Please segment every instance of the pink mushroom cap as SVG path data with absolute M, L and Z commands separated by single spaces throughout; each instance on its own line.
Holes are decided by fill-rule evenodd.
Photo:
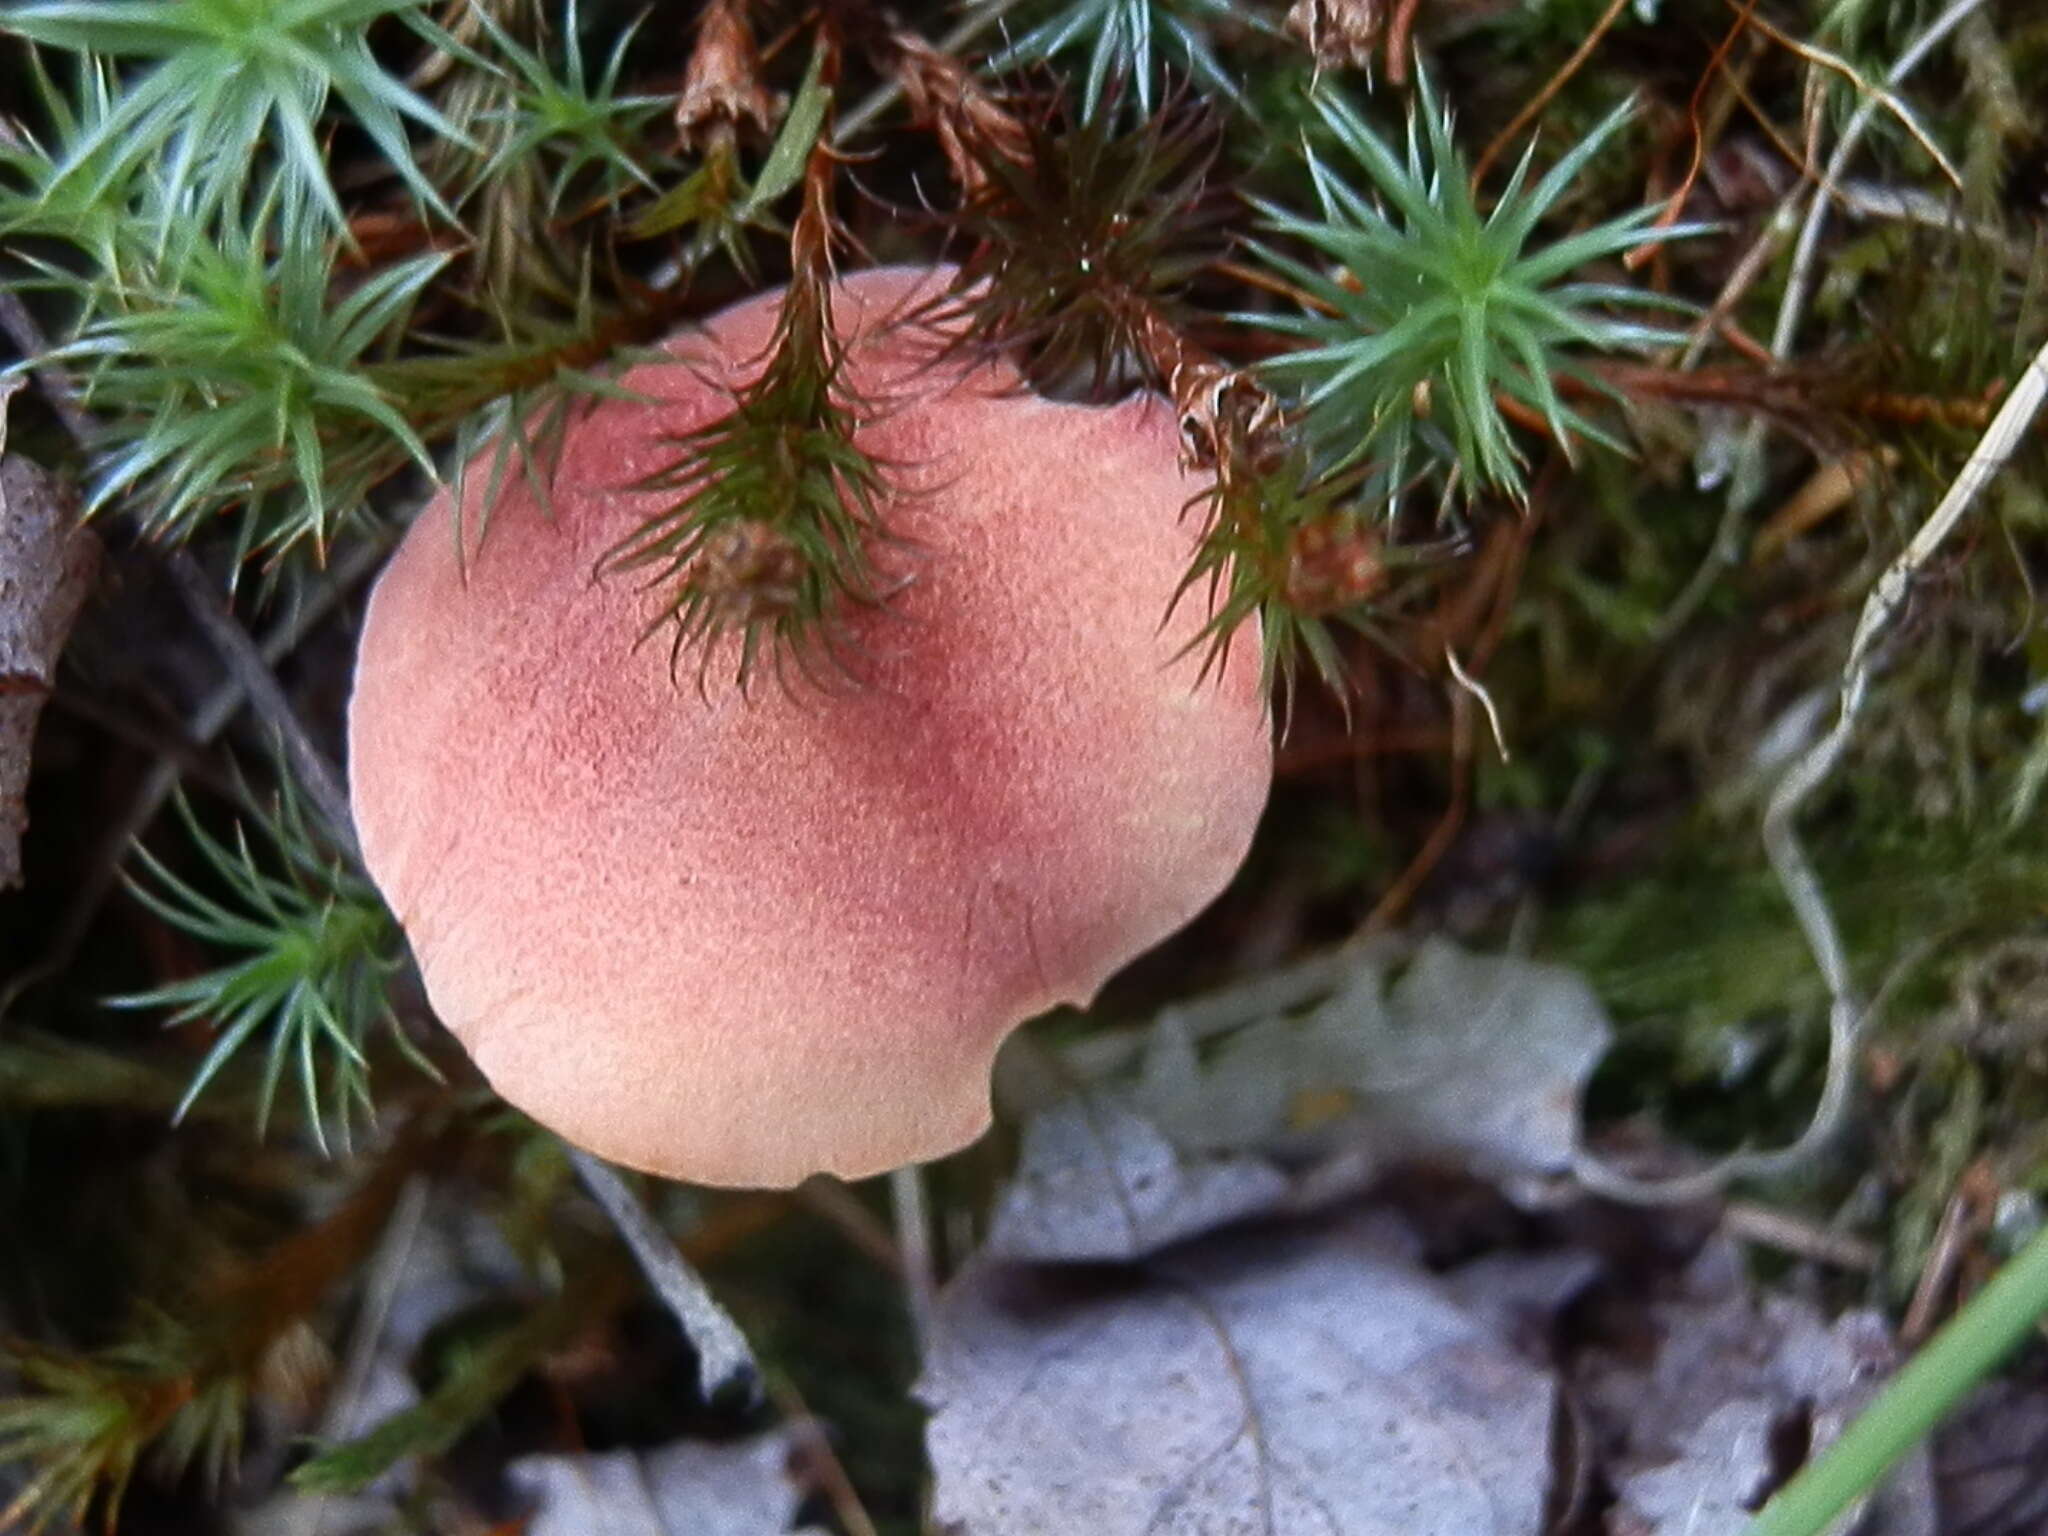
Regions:
M 408 934 L 433 1005 L 501 1095 L 569 1139 L 619 1163 L 711 1185 L 784 1186 L 820 1171 L 859 1177 L 959 1149 L 988 1125 L 991 1059 L 1010 1029 L 1058 1003 L 1086 1004 L 1112 972 L 1183 925 L 1218 893 L 1242 861 L 1267 795 L 1272 758 L 1255 625 L 1236 636 L 1227 666 L 1200 678 L 1206 591 L 1173 600 L 1196 546 L 1202 480 L 1182 469 L 1174 414 L 1154 395 L 1099 409 L 1034 397 L 1008 368 L 936 357 L 933 322 L 916 318 L 952 274 L 923 268 L 864 271 L 833 288 L 851 388 L 883 406 L 859 438 L 897 485 L 882 506 L 902 584 L 882 611 L 854 608 L 846 629 L 858 682 L 734 687 L 730 667 L 672 672 L 667 633 L 640 643 L 660 599 L 637 574 L 594 575 L 601 557 L 663 501 L 633 484 L 674 457 L 666 438 L 703 426 L 729 407 L 728 387 L 760 370 L 781 295 L 746 301 L 667 344 L 676 362 L 636 366 L 623 383 L 658 404 L 605 399 L 568 430 L 545 510 L 516 468 L 487 510 L 485 466 L 467 476 L 460 528 L 450 493 L 428 504 L 379 581 L 364 626 L 349 718 L 352 802 L 368 867 Z

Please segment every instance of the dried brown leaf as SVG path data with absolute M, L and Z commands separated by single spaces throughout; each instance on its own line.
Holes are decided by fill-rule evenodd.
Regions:
M 702 148 L 716 132 L 732 133 L 743 120 L 764 134 L 769 130 L 778 111 L 775 99 L 762 82 L 758 50 L 746 16 L 747 0 L 714 0 L 703 10 L 674 115 L 679 141 L 684 148 Z
M 973 198 L 988 188 L 990 159 L 998 158 L 1022 165 L 1030 156 L 1029 136 L 1023 124 L 958 60 L 909 31 L 895 33 L 895 72 L 915 121 L 935 132 L 955 180 L 965 197 Z
M 1383 0 L 1295 0 L 1285 19 L 1285 28 L 1309 49 L 1318 69 L 1369 68 L 1388 14 Z
M 1147 1039 L 1135 1081 L 1104 1083 L 1045 1105 L 1026 1122 L 1018 1171 L 994 1213 L 986 1249 L 1007 1260 L 1129 1263 L 1179 1241 L 1258 1216 L 1301 1213 L 1349 1196 L 1397 1165 L 1428 1162 L 1517 1186 L 1538 1183 L 1568 1169 L 1578 1134 L 1578 1097 L 1610 1038 L 1604 1011 L 1581 976 L 1516 957 L 1476 955 L 1432 938 L 1395 979 L 1380 958 L 1361 954 L 1316 1006 L 1253 1019 L 1218 1040 L 1197 1041 L 1178 1009 L 1163 1013 Z

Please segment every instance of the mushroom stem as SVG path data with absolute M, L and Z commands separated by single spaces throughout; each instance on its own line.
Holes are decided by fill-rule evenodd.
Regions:
M 898 1248 L 906 1293 L 906 1301 L 920 1358 L 924 1356 L 931 1331 L 931 1320 L 936 1301 L 936 1268 L 931 1238 L 930 1217 L 920 1165 L 910 1164 L 893 1171 L 889 1177 Z
M 751 1397 L 759 1391 L 759 1370 L 745 1337 L 612 1166 L 588 1152 L 569 1145 L 569 1155 L 585 1187 L 605 1211 L 663 1303 L 669 1308 L 698 1355 L 701 1393 L 707 1401 L 735 1384 Z

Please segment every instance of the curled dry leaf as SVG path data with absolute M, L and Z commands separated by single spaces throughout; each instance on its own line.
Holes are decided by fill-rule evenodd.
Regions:
M 726 1444 L 682 1441 L 650 1450 L 528 1456 L 507 1467 L 507 1480 L 528 1508 L 521 1527 L 526 1536 L 585 1536 L 598 1532 L 643 1532 L 650 1536 L 779 1536 L 790 1531 L 805 1490 L 790 1474 L 798 1452 L 794 1430 L 782 1429 Z
M 976 1262 L 942 1296 L 922 1395 L 935 1410 L 928 1432 L 940 1525 L 974 1536 L 1191 1536 L 1196 1532 L 1296 1536 L 1526 1536 L 1542 1528 L 1554 1386 L 1368 1220 L 1355 1219 L 1178 1247 L 1133 1271 L 1057 1270 Z
M 1620 1528 L 1645 1536 L 1742 1536 L 1756 1509 L 1786 1474 L 1781 1447 L 1804 1442 L 1815 1453 L 1836 1439 L 1873 1396 L 1896 1362 L 1896 1351 L 1880 1314 L 1854 1310 L 1828 1323 L 1811 1303 L 1788 1295 L 1754 1296 L 1733 1243 L 1718 1242 L 1704 1249 L 1685 1276 L 1680 1293 L 1651 1308 L 1658 1349 L 1648 1363 L 1594 1355 L 1582 1373 L 1582 1399 L 1628 1523 Z M 1861 1536 L 1933 1536 L 1935 1525 L 1929 1462 L 1919 1451 L 1846 1530 Z
M 1172 1011 L 1162 1017 L 1145 1059 L 1133 1103 L 1181 1146 L 1208 1152 L 1275 1146 L 1297 1152 L 1307 1140 L 1343 1141 L 1377 1167 L 1417 1160 L 1444 1161 L 1481 1177 L 1509 1180 L 1558 1174 L 1569 1167 L 1577 1137 L 1579 1096 L 1611 1037 L 1604 1010 L 1584 978 L 1569 970 L 1513 957 L 1474 954 L 1432 937 L 1396 978 L 1382 959 L 1365 957 L 1328 998 L 1305 1014 L 1284 1013 L 1253 1023 L 1202 1056 Z
M 674 115 L 679 140 L 685 148 L 701 146 L 713 132 L 731 133 L 743 122 L 765 135 L 777 111 L 777 104 L 760 79 L 760 59 L 742 0 L 715 0 L 702 13 Z
M 18 455 L 4 454 L 6 393 L 0 393 L 0 890 L 21 883 L 20 839 L 27 826 L 26 796 L 35 724 L 53 684 L 59 655 L 97 569 L 99 546 L 94 536 L 78 527 L 67 500 L 42 470 Z
M 1318 69 L 1370 68 L 1387 17 L 1385 0 L 1295 0 L 1285 18 L 1285 28 L 1308 48 Z
M 1000 158 L 1022 166 L 1030 156 L 1029 136 L 1021 123 L 958 59 L 936 48 L 914 33 L 900 30 L 893 35 L 895 72 L 915 121 L 935 132 L 957 186 L 970 199 L 987 190 L 990 160 Z
M 1174 1145 L 1154 1124 L 1111 1098 L 1077 1095 L 1036 1116 L 1026 1128 L 1018 1173 L 997 1208 L 984 1252 L 1005 1259 L 1044 1262 L 1129 1262 L 1156 1251 L 1170 1243 L 1284 1206 L 1291 1183 L 1279 1168 L 1251 1156 L 1192 1156 Z
M 1610 1039 L 1606 1015 L 1588 985 L 1575 972 L 1514 957 L 1471 954 L 1431 938 L 1392 981 L 1387 953 L 1361 951 L 1313 1008 L 1276 1010 L 1211 1039 L 1197 1039 L 1186 1012 L 1168 1009 L 1150 1031 L 1135 1081 L 1100 1084 L 1047 1105 L 1026 1123 L 1017 1175 L 998 1204 L 986 1247 L 1005 1259 L 1047 1262 L 1130 1262 L 1176 1242 L 1253 1216 L 1310 1211 L 1355 1193 L 1395 1166 L 1426 1162 L 1514 1185 L 1565 1172 L 1577 1138 L 1579 1095 Z

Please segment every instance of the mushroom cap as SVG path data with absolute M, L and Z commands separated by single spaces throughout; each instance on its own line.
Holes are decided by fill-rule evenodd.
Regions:
M 638 573 L 595 577 L 598 559 L 661 503 L 632 485 L 673 457 L 663 439 L 707 424 L 728 407 L 727 386 L 759 372 L 781 295 L 752 299 L 669 341 L 672 362 L 637 366 L 623 382 L 656 404 L 606 398 L 567 431 L 546 511 L 515 467 L 483 522 L 486 466 L 467 475 L 462 519 L 446 491 L 428 504 L 379 581 L 366 616 L 349 716 L 352 803 L 368 868 L 407 931 L 433 1005 L 501 1095 L 571 1140 L 624 1165 L 709 1184 L 782 1187 L 821 1170 L 855 1178 L 958 1149 L 987 1127 L 992 1056 L 1012 1027 L 1057 1003 L 1086 1003 L 1109 975 L 1207 905 L 1241 863 L 1266 798 L 1272 757 L 1255 630 L 1237 636 L 1226 667 L 1199 678 L 1204 592 L 1174 603 L 1199 531 L 1171 408 L 1152 395 L 1097 409 L 1035 398 L 1009 368 L 935 357 L 933 325 L 906 316 L 944 290 L 946 269 L 869 270 L 834 286 L 834 325 L 848 343 L 847 383 L 887 407 L 860 434 L 897 486 L 882 508 L 906 582 L 883 610 L 856 609 L 848 625 L 860 681 L 738 690 L 714 667 L 701 694 L 692 661 L 673 673 L 666 632 L 640 643 L 659 598 Z

